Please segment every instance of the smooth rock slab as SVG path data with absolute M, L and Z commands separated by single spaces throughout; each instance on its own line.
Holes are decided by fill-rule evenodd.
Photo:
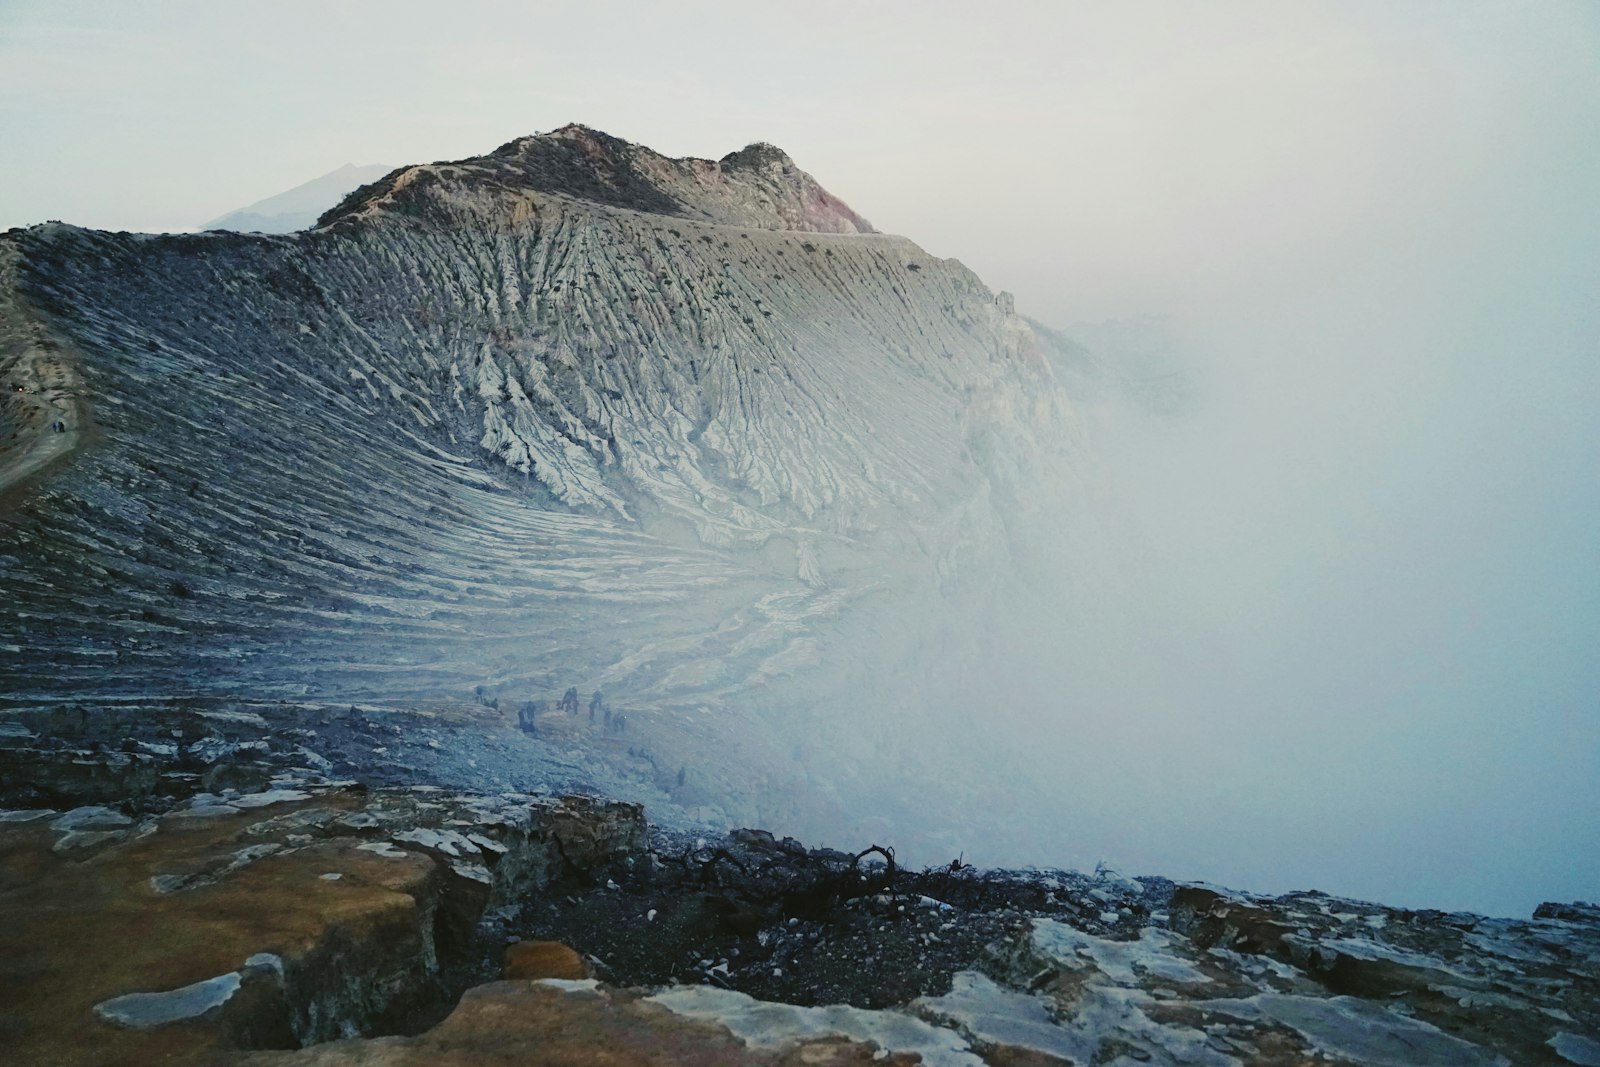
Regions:
M 106 831 L 123 829 L 131 825 L 133 821 L 129 816 L 105 806 L 84 806 L 69 811 L 56 818 L 51 824 L 53 829 L 64 831 Z
M 241 976 L 237 971 L 168 991 L 134 993 L 113 998 L 95 1005 L 95 1014 L 111 1022 L 134 1029 L 148 1029 L 198 1017 L 225 1004 L 241 986 Z
M 1549 1044 L 1562 1058 L 1581 1067 L 1600 1067 L 1600 1040 L 1560 1031 L 1550 1039 Z
M 261 792 L 243 795 L 230 802 L 237 808 L 248 809 L 307 799 L 311 794 L 299 790 L 285 789 L 274 789 Z
M 1263 994 L 1243 1000 L 1199 1002 L 1195 1007 L 1249 1020 L 1270 1020 L 1293 1029 L 1304 1036 L 1315 1049 L 1330 1056 L 1373 1067 L 1497 1067 L 1506 1061 L 1488 1051 L 1449 1035 L 1431 1025 L 1386 1010 L 1370 1002 L 1351 997 L 1321 998 L 1275 994 Z

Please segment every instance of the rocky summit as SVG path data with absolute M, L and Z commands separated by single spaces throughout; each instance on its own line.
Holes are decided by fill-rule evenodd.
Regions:
M 0 235 L 0 901 L 0 1044 L 17 1064 L 564 1064 L 1355 1065 L 1600 1064 L 1600 908 L 1549 903 L 1524 920 L 1404 910 L 1307 892 L 1274 898 L 1114 871 L 974 869 L 958 843 L 1007 832 L 974 751 L 994 742 L 983 715 L 949 713 L 936 695 L 979 674 L 1016 607 L 1065 595 L 1036 562 L 1071 529 L 1073 495 L 1091 470 L 1068 392 L 1083 352 L 1030 322 L 962 265 L 877 231 L 774 147 L 760 143 L 717 159 L 671 159 L 584 126 L 568 126 L 471 159 L 401 168 L 360 188 L 297 234 L 136 235 L 47 224 Z

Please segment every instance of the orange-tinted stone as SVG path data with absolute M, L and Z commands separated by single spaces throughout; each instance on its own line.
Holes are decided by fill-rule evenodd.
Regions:
M 508 946 L 503 955 L 501 976 L 506 979 L 530 980 L 547 978 L 577 980 L 590 977 L 586 963 L 573 949 L 559 942 L 547 941 L 525 941 Z

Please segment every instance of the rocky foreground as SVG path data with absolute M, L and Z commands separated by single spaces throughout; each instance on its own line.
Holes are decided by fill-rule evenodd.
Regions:
M 1111 872 L 979 871 L 959 862 L 917 872 L 900 868 L 887 841 L 843 853 L 748 829 L 720 835 L 647 825 L 640 805 L 574 795 L 470 791 L 421 782 L 429 768 L 389 763 L 387 777 L 340 778 L 340 747 L 371 741 L 384 726 L 354 709 L 298 708 L 273 720 L 233 708 L 180 709 L 119 719 L 59 712 L 9 715 L 0 732 L 6 810 L 0 817 L 0 1032 L 10 1064 L 850 1064 L 1288 1064 L 1436 1065 L 1600 1063 L 1600 907 L 1546 904 L 1528 921 L 1396 909 L 1308 893 L 1272 898 Z M 426 737 L 421 718 L 390 731 Z

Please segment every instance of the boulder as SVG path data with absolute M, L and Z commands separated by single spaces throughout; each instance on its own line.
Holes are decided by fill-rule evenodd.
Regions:
M 543 979 L 560 979 L 579 980 L 591 977 L 587 964 L 579 954 L 567 945 L 552 941 L 525 941 L 508 946 L 503 954 L 501 974 L 503 978 L 524 980 Z

